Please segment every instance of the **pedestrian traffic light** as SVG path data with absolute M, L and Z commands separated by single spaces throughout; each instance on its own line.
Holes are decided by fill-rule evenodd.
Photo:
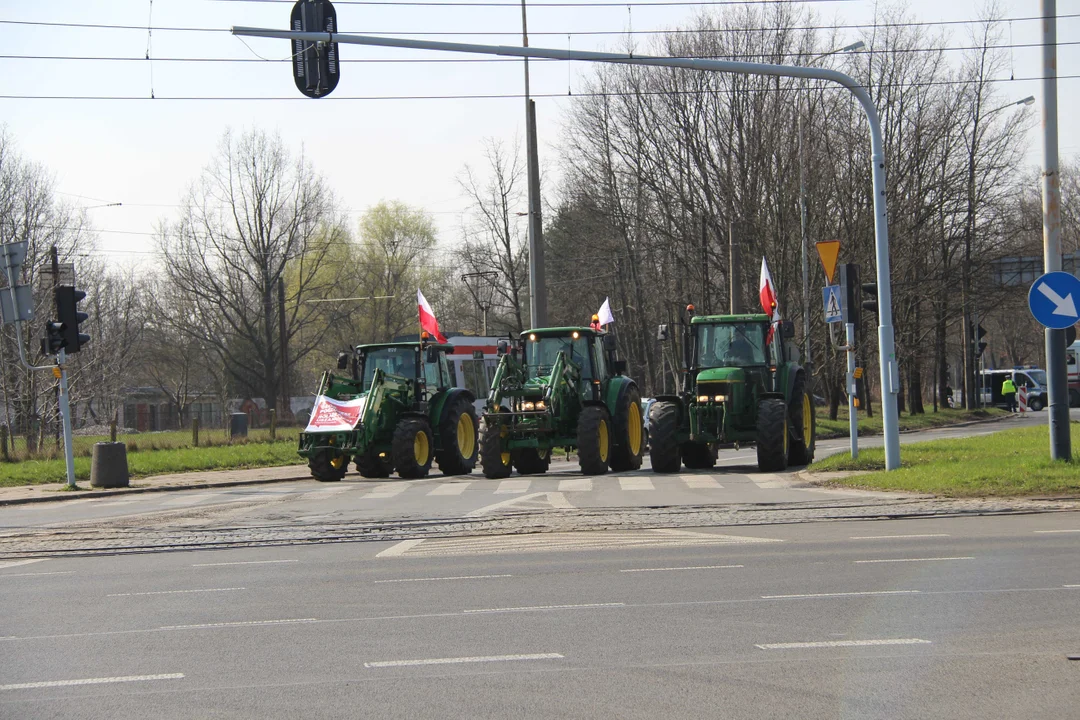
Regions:
M 50 321 L 45 324 L 46 337 L 41 338 L 41 355 L 53 355 L 59 352 L 60 349 L 64 347 L 64 337 L 65 325 L 57 321 Z
M 862 294 L 872 299 L 862 301 L 862 309 L 871 312 L 878 313 L 878 305 L 877 301 L 878 295 L 878 290 L 877 283 L 864 283 L 861 287 Z
M 62 326 L 63 347 L 69 355 L 80 351 L 82 345 L 90 342 L 90 336 L 80 332 L 80 324 L 88 319 L 88 315 L 77 308 L 78 303 L 86 297 L 86 293 L 71 286 L 57 286 L 55 290 L 55 299 L 57 315 Z

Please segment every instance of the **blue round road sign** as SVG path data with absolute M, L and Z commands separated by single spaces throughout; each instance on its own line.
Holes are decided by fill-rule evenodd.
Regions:
M 1080 317 L 1077 306 L 1080 301 L 1080 279 L 1069 273 L 1059 271 L 1047 273 L 1036 279 L 1029 292 L 1029 307 L 1034 318 L 1043 325 L 1052 329 L 1064 329 L 1076 324 Z

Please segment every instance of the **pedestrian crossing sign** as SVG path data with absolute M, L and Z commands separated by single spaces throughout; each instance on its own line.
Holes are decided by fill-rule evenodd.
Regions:
M 837 285 L 832 285 L 823 288 L 823 300 L 825 317 L 826 323 L 842 322 L 843 316 L 841 300 L 841 288 Z

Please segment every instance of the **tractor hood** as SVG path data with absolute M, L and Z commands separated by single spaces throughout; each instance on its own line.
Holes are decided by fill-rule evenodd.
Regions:
M 739 383 L 745 382 L 745 372 L 743 368 L 731 367 L 733 368 L 712 368 L 701 371 L 697 376 L 696 381 L 698 383 L 720 382 Z

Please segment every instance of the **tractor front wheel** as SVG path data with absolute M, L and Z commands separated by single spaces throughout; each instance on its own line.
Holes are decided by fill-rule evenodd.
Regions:
M 415 479 L 426 477 L 430 469 L 433 458 L 433 449 L 432 434 L 429 424 L 424 420 L 413 417 L 407 417 L 400 421 L 395 429 L 392 441 L 392 450 L 393 464 L 400 478 Z
M 477 432 L 478 424 L 472 402 L 466 397 L 459 397 L 445 413 L 439 426 L 442 449 L 438 457 L 439 469 L 445 475 L 470 474 L 476 465 L 478 453 Z
M 362 454 L 357 454 L 354 459 L 357 471 L 365 478 L 384 478 L 389 477 L 393 470 L 393 468 L 389 458 L 381 457 L 375 451 L 369 451 Z
M 579 464 L 583 473 L 587 475 L 598 475 L 607 473 L 611 456 L 612 434 L 610 417 L 605 407 L 600 406 L 586 406 L 579 415 L 577 437 Z
M 333 482 L 342 480 L 348 469 L 348 456 L 333 450 L 326 449 L 309 458 L 309 468 L 313 477 L 320 482 Z
M 653 472 L 670 473 L 678 472 L 681 468 L 682 461 L 681 450 L 677 437 L 679 425 L 679 405 L 674 402 L 655 402 L 650 409 L 650 456 Z
M 757 438 L 757 456 L 759 470 L 763 472 L 774 472 L 786 470 L 788 462 L 788 413 L 786 404 L 782 399 L 768 398 L 761 401 L 758 407 Z
M 513 464 L 520 474 L 524 475 L 541 474 L 548 472 L 551 456 L 550 449 L 522 448 L 517 450 L 513 451 Z
M 805 390 L 805 376 L 800 373 L 795 380 L 792 394 L 789 400 L 789 442 L 788 463 L 795 466 L 808 465 L 813 461 L 816 443 L 816 419 L 811 397 Z
M 620 472 L 636 470 L 641 467 L 645 443 L 641 399 L 638 389 L 632 385 L 625 389 L 617 401 L 615 415 L 613 419 L 615 441 L 612 448 L 610 466 L 613 471 Z
M 510 451 L 503 447 L 503 429 L 497 421 L 491 418 L 484 418 L 480 439 L 480 460 L 485 478 L 491 479 L 502 479 L 510 476 L 512 471 L 512 459 Z

